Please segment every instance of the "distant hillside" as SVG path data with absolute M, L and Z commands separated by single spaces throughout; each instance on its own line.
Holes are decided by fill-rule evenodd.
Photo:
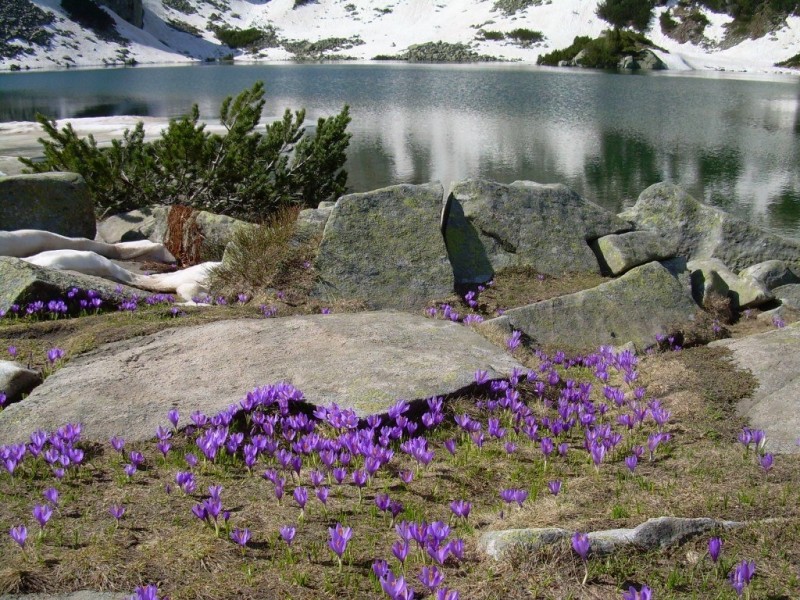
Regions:
M 376 58 L 433 61 L 505 60 L 535 63 L 540 56 L 570 47 L 577 35 L 597 38 L 612 25 L 598 16 L 598 7 L 615 3 L 609 0 L 325 0 L 98 0 L 1 0 L 0 5 L 0 71 L 6 69 L 183 62 L 228 59 L 252 61 L 344 59 L 372 60 Z M 796 0 L 726 0 L 670 1 L 651 8 L 650 0 L 640 0 L 647 8 L 634 22 L 659 50 L 657 55 L 669 69 L 724 69 L 758 71 L 776 70 L 774 65 L 800 53 L 800 21 Z

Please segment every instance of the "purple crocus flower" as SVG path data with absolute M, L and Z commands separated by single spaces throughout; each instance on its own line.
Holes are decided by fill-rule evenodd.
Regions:
M 245 528 L 243 529 L 236 528 L 230 532 L 230 538 L 241 547 L 242 555 L 244 556 L 246 546 L 251 537 L 251 533 L 249 529 Z
M 16 346 L 12 345 L 8 347 L 8 353 L 11 357 L 12 359 L 17 357 L 18 351 L 18 350 Z
M 444 581 L 444 576 L 435 565 L 430 567 L 424 566 L 418 578 L 421 583 L 432 593 Z
M 146 586 L 140 586 L 135 589 L 134 595 L 130 597 L 130 600 L 159 600 L 158 591 L 158 587 L 154 584 L 150 584 Z
M 330 491 L 329 487 L 322 486 L 316 489 L 316 496 L 321 503 L 326 506 Z
M 410 545 L 408 541 L 402 540 L 398 540 L 393 543 L 392 548 L 392 553 L 398 560 L 403 565 L 410 551 Z
M 436 600 L 460 600 L 460 593 L 456 590 L 450 590 L 445 587 L 438 589 L 435 596 Z
M 631 456 L 626 457 L 624 462 L 626 466 L 632 474 L 634 472 L 637 466 L 638 462 L 638 458 L 634 455 L 629 455 Z
M 737 596 L 741 596 L 745 587 L 749 584 L 755 574 L 756 566 L 754 561 L 743 560 L 738 564 L 736 566 L 729 576 L 729 580 L 737 594 Z
M 770 471 L 773 465 L 774 456 L 770 453 L 765 453 L 760 459 L 760 465 L 763 469 L 766 472 Z
M 33 509 L 33 515 L 36 520 L 39 524 L 41 529 L 43 529 L 52 516 L 52 510 L 50 506 L 46 505 L 35 505 Z
M 122 505 L 113 504 L 108 510 L 110 515 L 115 518 L 116 522 L 119 523 L 126 510 Z
M 308 500 L 308 490 L 304 487 L 296 487 L 293 492 L 293 497 L 295 501 L 299 506 L 301 510 L 301 517 L 304 513 L 304 509 Z
M 342 566 L 342 558 L 346 550 L 348 543 L 352 537 L 352 528 L 343 526 L 338 522 L 334 528 L 329 528 L 330 539 L 328 543 L 329 547 L 338 558 L 340 571 Z
M 721 552 L 722 546 L 722 540 L 717 537 L 712 537 L 709 541 L 708 545 L 709 551 L 709 555 L 713 562 L 717 563 Z
M 471 503 L 464 500 L 456 500 L 450 503 L 450 508 L 453 514 L 457 517 L 467 519 L 471 510 Z
M 137 469 L 136 465 L 132 464 L 126 464 L 123 469 L 125 474 L 129 480 L 137 471 Z
M 506 345 L 509 351 L 513 353 L 521 344 L 522 331 L 513 331 L 511 336 L 506 340 Z
M 622 600 L 652 600 L 653 598 L 652 590 L 646 585 L 642 585 L 641 589 L 638 591 L 632 586 L 629 587 L 628 591 L 623 593 Z
M 125 440 L 120 437 L 115 436 L 109 439 L 111 445 L 113 449 L 119 453 L 121 453 L 123 449 L 125 444 Z
M 572 548 L 581 558 L 585 563 L 587 559 L 590 548 L 590 543 L 588 535 L 577 532 L 571 537 Z
M 172 409 L 167 413 L 167 417 L 169 421 L 173 426 L 176 430 L 178 425 L 179 419 L 179 411 L 176 409 Z
M 44 490 L 43 492 L 43 496 L 48 502 L 54 506 L 58 506 L 59 496 L 59 491 L 55 488 L 51 487 Z
M 454 456 L 456 452 L 456 440 L 451 438 L 444 442 L 444 445 L 447 450 L 450 454 Z
M 59 348 L 55 347 L 48 350 L 47 354 L 47 358 L 48 362 L 52 365 L 57 361 L 64 357 L 64 351 Z
M 12 539 L 24 550 L 25 545 L 27 538 L 27 528 L 23 525 L 19 525 L 11 528 L 9 533 Z
M 562 484 L 560 480 L 553 480 L 548 482 L 548 488 L 550 492 L 553 496 L 557 496 L 561 490 Z
M 280 528 L 280 533 L 281 537 L 286 543 L 289 548 L 296 536 L 296 528 L 289 526 L 284 526 Z

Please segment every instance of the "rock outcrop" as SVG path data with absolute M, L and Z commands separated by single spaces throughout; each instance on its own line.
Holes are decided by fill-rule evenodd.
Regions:
M 91 239 L 95 238 L 96 228 L 93 202 L 84 179 L 79 174 L 55 172 L 49 173 L 0 177 L 0 230 L 11 231 L 23 229 L 31 229 L 48 231 L 70 237 L 82 237 Z
M 301 316 L 276 319 L 220 321 L 196 327 L 184 327 L 108 345 L 74 358 L 44 381 L 29 397 L 0 413 L 0 438 L 6 442 L 25 440 L 37 428 L 53 429 L 67 422 L 83 422 L 85 438 L 106 441 L 110 435 L 122 434 L 130 441 L 153 438 L 157 426 L 165 423 L 167 410 L 177 407 L 186 424 L 190 413 L 196 410 L 212 415 L 239 401 L 252 388 L 286 380 L 305 393 L 306 401 L 316 404 L 337 403 L 340 407 L 355 409 L 360 416 L 384 413 L 399 397 L 411 401 L 458 392 L 473 384 L 475 370 L 486 370 L 491 379 L 504 376 L 522 366 L 469 328 L 454 323 L 398 312 L 370 312 L 366 313 Z
M 613 275 L 620 275 L 637 266 L 654 261 L 667 259 L 672 257 L 671 250 L 663 241 L 662 237 L 656 233 L 648 231 L 634 231 L 626 233 L 609 235 L 597 239 L 594 245 L 602 270 L 606 270 Z
M 717 258 L 735 272 L 768 260 L 784 260 L 789 268 L 800 268 L 800 242 L 780 237 L 726 213 L 720 209 L 702 204 L 676 185 L 665 183 L 657 183 L 644 190 L 633 207 L 619 216 L 634 223 L 637 229 L 650 230 L 662 236 L 669 247 L 671 254 L 689 259 Z
M 621 277 L 590 289 L 506 311 L 503 316 L 483 322 L 477 327 L 489 335 L 508 335 L 513 330 L 523 331 L 536 345 L 545 345 L 574 350 L 592 350 L 601 345 L 620 346 L 630 341 L 640 350 L 655 344 L 655 335 L 666 333 L 670 327 L 692 319 L 697 308 L 688 291 L 671 272 L 657 261 L 633 269 Z
M 629 230 L 630 225 L 599 206 L 587 201 L 565 186 L 558 184 L 542 184 L 520 181 L 507 185 L 481 180 L 468 180 L 452 185 L 444 218 L 444 234 L 457 283 L 481 283 L 490 280 L 496 270 L 508 267 L 530 267 L 541 273 L 552 275 L 582 271 L 600 272 L 600 267 L 587 242 L 603 236 Z
M 766 449 L 772 452 L 789 453 L 799 453 L 800 447 L 797 443 L 800 432 L 800 358 L 800 324 L 794 324 L 783 328 L 741 338 L 716 341 L 709 345 L 725 347 L 731 351 L 736 365 L 753 373 L 758 382 L 758 386 L 752 397 L 738 402 L 737 411 L 748 419 L 750 426 L 766 431 Z
M 99 277 L 71 272 L 45 268 L 31 264 L 19 258 L 0 257 L 0 311 L 6 312 L 15 304 L 24 308 L 27 303 L 42 300 L 45 304 L 50 300 L 64 299 L 73 286 L 83 290 L 94 290 L 103 302 L 103 306 L 116 305 L 122 297 L 137 295 L 144 297 L 150 294 L 141 290 L 112 282 Z
M 441 220 L 443 189 L 441 184 L 399 185 L 365 193 L 343 196 L 335 204 L 325 227 L 315 265 L 321 279 L 315 290 L 315 295 L 329 300 L 344 299 L 362 299 L 372 308 L 422 309 L 433 299 L 447 296 L 453 292 L 453 275 L 441 231 Z

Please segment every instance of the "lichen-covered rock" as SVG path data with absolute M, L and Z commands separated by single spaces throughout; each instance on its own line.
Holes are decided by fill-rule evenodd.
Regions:
M 750 277 L 761 284 L 769 290 L 788 284 L 796 284 L 800 283 L 800 277 L 793 271 L 788 266 L 784 261 L 776 260 L 769 260 L 744 269 L 738 274 L 742 276 Z
M 95 238 L 96 228 L 93 202 L 84 179 L 76 173 L 51 173 L 35 174 L 0 177 L 0 230 L 12 231 L 23 229 L 43 230 L 71 237 L 82 237 L 90 239 Z
M 453 273 L 440 229 L 443 191 L 441 184 L 399 185 L 365 193 L 343 196 L 336 203 L 327 222 L 316 260 L 316 267 L 320 280 L 314 295 L 328 299 L 361 299 L 373 308 L 421 309 L 433 299 L 443 297 L 453 293 Z
M 729 529 L 737 527 L 740 523 L 704 518 L 659 517 L 650 519 L 635 528 L 626 528 L 588 532 L 591 556 L 612 554 L 627 547 L 632 547 L 640 551 L 650 551 L 682 544 L 694 537 L 705 534 L 717 528 Z M 479 541 L 479 548 L 486 554 L 496 560 L 500 560 L 507 551 L 520 549 L 533 552 L 547 545 L 553 545 L 569 538 L 573 532 L 558 528 L 532 528 L 495 531 L 491 531 L 482 535 Z
M 296 225 L 296 238 L 300 241 L 309 241 L 322 235 L 326 224 L 333 210 L 335 203 L 331 202 L 321 202 L 317 209 L 305 209 L 299 212 Z
M 661 235 L 648 231 L 636 231 L 620 234 L 613 234 L 596 239 L 595 246 L 605 264 L 600 267 L 606 266 L 612 275 L 619 275 L 637 266 L 656 260 L 667 259 L 671 257 L 670 248 L 663 241 Z
M 602 345 L 618 346 L 631 341 L 640 350 L 653 345 L 657 334 L 669 333 L 669 328 L 693 319 L 696 307 L 688 291 L 673 274 L 658 262 L 652 262 L 633 269 L 621 277 L 590 289 L 506 311 L 503 316 L 483 322 L 477 328 L 489 335 L 519 330 L 531 338 L 534 344 L 553 346 L 575 350 L 592 350 Z
M 48 378 L 28 398 L 0 413 L 0 439 L 7 443 L 26 440 L 31 432 L 39 428 L 51 430 L 66 422 L 82 422 L 84 438 L 104 441 L 115 434 L 134 442 L 152 438 L 169 408 L 177 408 L 185 421 L 195 409 L 212 416 L 238 401 L 254 388 L 286 380 L 303 392 L 309 404 L 327 405 L 334 402 L 361 415 L 384 414 L 400 398 L 412 402 L 461 392 L 474 383 L 475 370 L 486 370 L 490 379 L 505 377 L 521 364 L 466 326 L 391 310 L 350 314 L 311 315 L 260 320 L 250 319 L 220 321 L 195 327 L 182 327 L 107 345 L 72 359 Z M 209 368 L 224 356 L 223 368 Z
M 169 206 L 154 205 L 123 213 L 109 216 L 97 224 L 97 237 L 102 241 L 109 243 L 146 240 L 162 243 L 164 234 L 166 230 L 166 222 Z
M 690 259 L 709 258 L 719 258 L 734 272 L 768 260 L 784 260 L 790 268 L 800 268 L 800 242 L 780 237 L 726 213 L 720 209 L 702 204 L 676 185 L 665 183 L 657 183 L 644 190 L 632 208 L 620 214 L 621 217 L 634 223 L 638 229 L 654 231 L 663 237 L 672 254 Z
M 64 299 L 71 288 L 75 287 L 85 290 L 95 290 L 105 305 L 116 305 L 122 296 L 130 296 L 137 294 L 142 298 L 150 293 L 131 287 L 117 284 L 102 278 L 68 271 L 62 271 L 36 266 L 18 258 L 0 257 L 0 311 L 7 311 L 14 303 L 24 307 L 27 303 L 40 300 L 46 303 L 50 300 Z
M 0 392 L 5 394 L 7 403 L 15 402 L 19 400 L 22 395 L 29 392 L 42 381 L 41 374 L 12 361 L 0 360 Z
M 777 299 L 780 300 L 782 305 L 795 310 L 800 310 L 800 284 L 787 284 L 775 288 L 771 291 Z
M 598 262 L 587 242 L 603 236 L 628 230 L 631 226 L 599 206 L 587 201 L 564 185 L 518 181 L 508 185 L 482 180 L 468 180 L 455 183 L 450 192 L 444 222 L 445 238 L 457 283 L 480 283 L 490 280 L 496 270 L 508 267 L 530 267 L 541 273 L 557 275 L 567 272 L 600 272 Z
M 739 367 L 750 371 L 759 383 L 752 397 L 739 401 L 736 412 L 747 418 L 751 427 L 766 430 L 766 449 L 771 452 L 788 453 L 799 453 L 800 447 L 796 442 L 800 431 L 800 412 L 797 407 L 800 396 L 800 324 L 796 323 L 782 328 L 741 338 L 716 341 L 709 345 L 727 347 L 732 353 L 734 363 Z
M 701 295 L 712 291 L 728 296 L 731 300 L 735 309 L 744 309 L 760 306 L 772 300 L 774 296 L 765 286 L 743 272 L 738 276 L 734 273 L 719 259 L 710 258 L 693 260 L 688 262 L 688 268 L 692 274 L 693 294 L 696 298 Z M 715 289 L 720 287 L 716 277 L 720 278 L 724 283 L 725 289 Z M 703 281 L 703 289 L 696 287 L 697 283 Z M 709 289 L 709 282 L 714 282 L 714 289 Z

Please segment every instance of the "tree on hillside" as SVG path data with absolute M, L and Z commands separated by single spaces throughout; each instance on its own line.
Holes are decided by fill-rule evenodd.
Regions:
M 653 0 L 605 0 L 598 5 L 597 12 L 598 16 L 609 23 L 616 29 L 620 29 L 630 27 L 638 31 L 643 32 L 647 30 L 652 16 L 652 11 L 654 4 Z

